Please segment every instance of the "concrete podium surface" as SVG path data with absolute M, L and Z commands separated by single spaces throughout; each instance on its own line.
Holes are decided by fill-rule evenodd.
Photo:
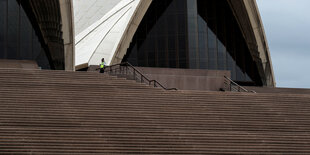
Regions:
M 224 88 L 224 80 L 225 82 L 224 76 L 230 77 L 231 76 L 230 71 L 213 70 L 191 69 L 182 69 L 160 68 L 153 68 L 141 67 L 137 67 L 138 70 L 142 72 L 145 76 L 152 80 L 156 80 L 168 88 L 176 88 L 180 90 L 196 90 L 215 91 L 219 91 L 220 88 Z
M 15 69 L 13 68 L 20 69 L 39 69 L 39 68 L 36 62 L 31 60 L 12 60 L 4 59 L 0 59 L 0 68 L 10 68 Z

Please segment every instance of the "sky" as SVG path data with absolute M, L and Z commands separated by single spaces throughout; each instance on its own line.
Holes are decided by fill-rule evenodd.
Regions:
M 310 88 L 310 0 L 257 0 L 258 5 L 262 18 L 268 42 L 272 60 L 275 75 L 276 79 L 277 87 L 298 88 Z

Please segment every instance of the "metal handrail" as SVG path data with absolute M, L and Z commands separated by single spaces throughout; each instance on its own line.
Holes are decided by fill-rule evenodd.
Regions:
M 244 92 L 250 92 L 255 93 L 254 91 L 250 91 L 241 86 L 228 77 L 226 76 L 223 77 L 227 80 L 229 81 L 227 82 L 226 80 L 224 83 L 226 87 L 226 88 L 224 88 L 228 91 Z M 229 86 L 228 89 L 227 86 L 228 86 Z
M 105 67 L 105 71 L 111 73 L 118 71 L 119 71 L 120 74 L 128 75 L 129 69 L 130 67 L 133 71 L 133 77 L 137 82 L 136 78 L 137 80 L 140 76 L 140 80 L 138 80 L 142 83 L 145 83 L 156 88 L 158 86 L 164 89 L 165 90 L 178 90 L 175 88 L 167 88 L 162 85 L 162 84 L 155 80 L 151 80 L 149 79 L 144 75 L 143 75 L 141 71 L 140 71 L 132 65 L 131 64 L 127 62 L 123 62 L 123 63 L 113 65 Z M 125 71 L 124 69 L 125 66 Z

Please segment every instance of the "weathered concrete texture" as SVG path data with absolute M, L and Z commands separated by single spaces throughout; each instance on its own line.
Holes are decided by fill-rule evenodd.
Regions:
M 62 31 L 62 22 L 60 9 L 60 5 L 58 0 L 30 0 L 29 2 L 34 14 L 36 20 L 38 24 L 44 39 L 45 43 L 48 47 L 49 51 L 48 56 L 49 54 L 52 60 L 52 68 L 55 69 L 63 70 L 65 68 L 64 65 L 64 42 L 62 36 L 63 32 Z
M 72 0 L 29 0 L 29 6 L 32 10 L 34 18 L 38 24 L 40 30 L 44 41 L 47 46 L 48 52 L 47 54 L 50 59 L 51 63 L 51 69 L 63 70 L 63 69 L 71 71 L 75 70 L 74 57 L 74 52 L 75 48 L 74 41 L 74 34 L 73 11 Z
M 72 71 L 76 70 L 75 69 L 75 46 L 74 42 L 75 37 L 74 28 L 74 24 L 73 17 L 74 19 L 73 12 L 73 7 L 72 0 L 59 0 L 61 13 L 62 23 L 62 28 L 64 44 L 64 52 L 65 66 L 65 70 Z
M 0 68 L 4 68 L 19 69 L 37 69 L 39 68 L 36 62 L 37 61 L 25 60 L 12 60 L 4 59 L 0 59 Z
M 245 7 L 248 13 L 249 17 L 254 33 L 258 47 L 259 55 L 262 61 L 262 63 L 265 73 L 266 78 L 267 86 L 271 87 L 275 87 L 276 85 L 271 57 L 269 49 L 269 47 L 262 20 L 259 11 L 258 7 L 255 0 L 243 0 L 245 5 Z
M 116 64 L 121 63 L 129 47 L 133 37 L 138 27 L 144 16 L 152 1 L 153 0 L 141 0 L 139 3 L 137 8 L 133 16 L 132 15 L 132 19 L 128 26 L 126 31 L 122 38 L 120 43 L 118 46 L 111 62 L 111 64 Z
M 255 0 L 228 0 L 228 1 L 235 16 L 245 39 L 252 56 L 258 67 L 260 75 L 262 79 L 265 86 L 272 87 L 276 86 L 271 58 L 267 40 L 265 34 L 264 28 L 261 19 L 258 8 Z
M 224 88 L 224 76 L 230 77 L 230 72 L 228 71 L 207 70 L 193 69 L 180 69 L 158 68 L 154 68 L 138 67 L 136 68 L 140 71 L 151 80 L 156 80 L 162 84 L 167 88 L 176 88 L 180 90 L 199 90 L 214 91 L 218 91 L 221 89 L 219 88 Z

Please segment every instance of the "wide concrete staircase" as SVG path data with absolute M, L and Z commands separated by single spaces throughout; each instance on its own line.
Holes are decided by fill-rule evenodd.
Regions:
M 246 89 L 255 91 L 257 93 L 268 93 L 285 94 L 303 94 L 310 95 L 310 89 L 291 88 L 276 88 L 260 87 L 245 87 Z
M 310 95 L 249 93 L 182 91 L 166 91 L 123 79 L 97 73 L 29 70 L 16 70 L 0 69 L 0 154 L 95 154 L 186 154 L 190 155 L 199 154 L 288 154 L 292 155 L 301 154 L 310 154 Z

